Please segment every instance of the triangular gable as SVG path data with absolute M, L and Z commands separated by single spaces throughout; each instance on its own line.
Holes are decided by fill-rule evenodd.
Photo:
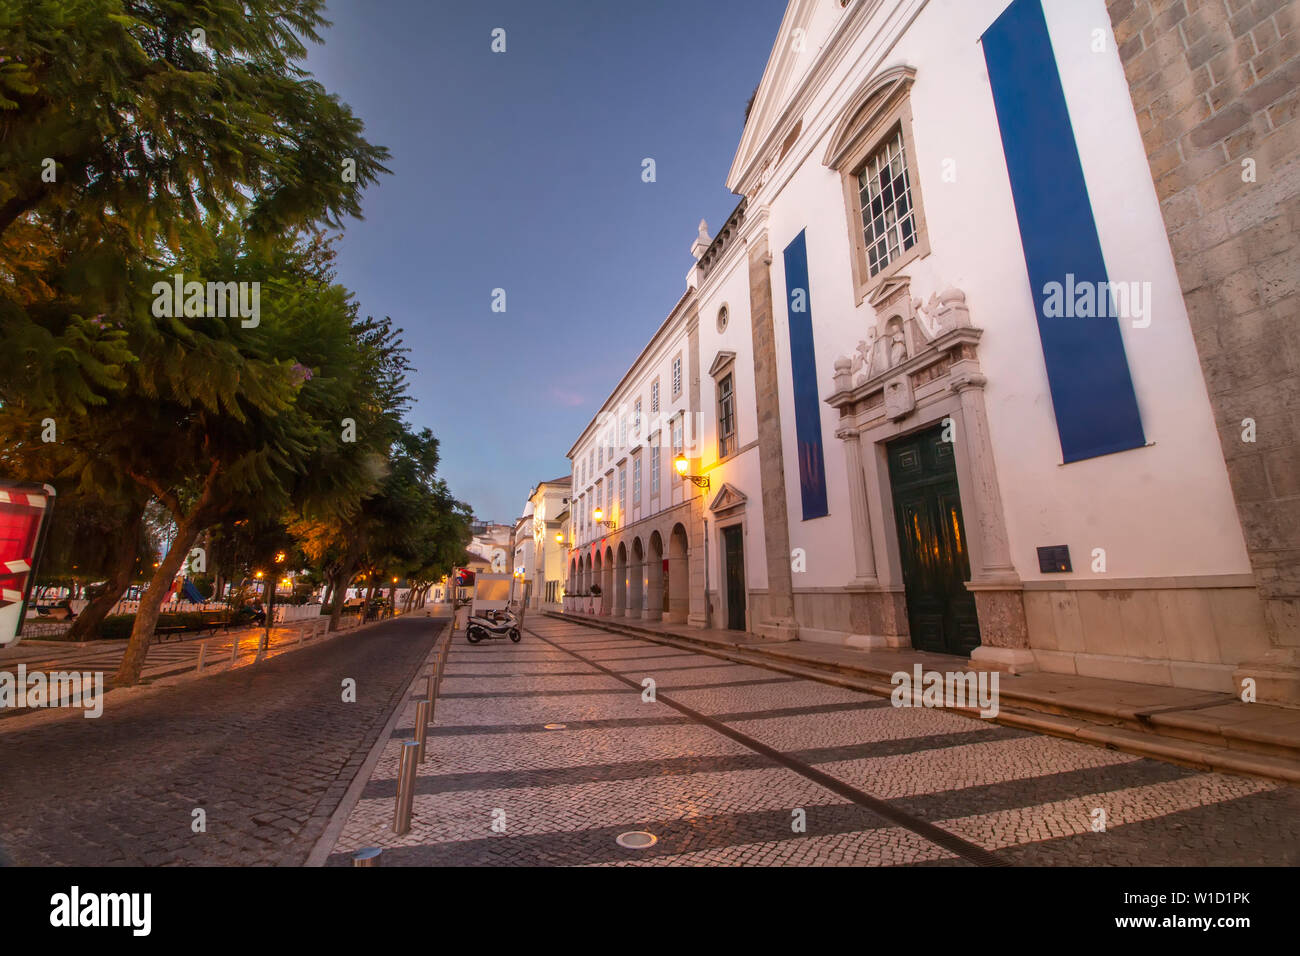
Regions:
M 799 81 L 815 60 L 822 38 L 812 35 L 811 26 L 819 0 L 791 0 L 788 6 L 761 79 L 727 180 L 728 187 L 735 191 L 737 181 L 764 147 L 774 127 L 778 125 Z
M 746 504 L 747 496 L 730 484 L 724 482 L 709 506 L 711 512 L 718 512 L 734 508 Z

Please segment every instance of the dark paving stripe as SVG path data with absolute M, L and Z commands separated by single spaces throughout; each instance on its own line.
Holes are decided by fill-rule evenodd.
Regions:
M 493 679 L 506 678 L 525 678 L 559 676 L 582 676 L 589 677 L 598 674 L 595 668 L 584 670 L 553 671 L 543 672 L 521 673 L 491 672 L 456 672 L 450 669 L 444 670 L 443 681 L 454 678 L 489 678 Z
M 1105 832 L 1089 832 L 1001 849 L 996 854 L 1012 865 L 1057 866 L 1103 866 L 1130 865 L 1134 844 L 1146 848 L 1151 855 L 1177 861 L 1179 867 L 1276 866 L 1300 867 L 1300 790 L 1288 787 L 1174 812 L 1156 818 L 1108 827 Z M 1273 840 L 1262 846 L 1248 835 L 1256 830 L 1273 834 Z
M 630 670 L 643 671 L 650 674 L 658 674 L 672 672 L 704 670 L 731 667 L 750 667 L 756 670 L 762 670 L 762 668 L 756 668 L 751 665 L 724 662 L 720 663 L 705 663 L 667 667 L 648 667 L 644 665 Z
M 792 809 L 775 810 L 658 821 L 630 821 L 624 825 L 585 830 L 511 836 L 507 834 L 464 841 L 383 849 L 384 866 L 446 866 L 471 865 L 520 866 L 568 866 L 627 860 L 651 859 L 747 844 L 779 842 L 884 829 L 892 826 L 875 814 L 856 804 L 805 807 L 807 833 L 792 833 Z M 626 850 L 615 843 L 617 835 L 631 829 L 645 829 L 659 837 L 657 845 L 643 850 Z M 349 854 L 332 854 L 327 865 L 350 865 Z
M 609 657 L 602 658 L 592 655 L 588 660 L 605 664 L 617 664 L 632 661 L 661 661 L 673 658 L 698 659 L 704 656 L 690 652 L 684 654 L 675 652 L 670 654 Z
M 426 794 L 475 790 L 535 788 L 630 780 L 642 778 L 772 769 L 772 762 L 761 753 L 725 755 L 700 755 L 537 769 L 456 773 L 422 777 L 417 780 L 416 794 Z M 788 759 L 806 764 L 823 763 L 905 754 L 1004 739 L 1003 733 L 1018 736 L 1028 733 L 998 727 L 969 732 L 792 751 L 783 755 Z M 396 797 L 396 780 L 371 781 L 365 792 L 365 798 Z
M 468 725 L 450 725 L 443 727 L 429 727 L 428 736 L 471 736 L 497 734 L 534 733 L 554 734 L 559 731 L 545 730 L 541 723 Z M 577 721 L 565 719 L 566 729 L 572 731 L 682 725 L 692 723 L 689 718 L 681 716 L 639 718 L 613 718 Z M 413 729 L 409 727 L 405 733 L 394 731 L 394 737 L 410 737 Z
M 1180 779 L 1194 775 L 1195 771 L 1175 765 L 1145 759 L 1097 768 L 1088 768 L 897 799 L 890 801 L 905 811 L 932 821 L 960 818 L 1005 810 L 1036 806 L 1094 794 L 1098 795 L 1099 805 L 1103 805 L 1105 793 Z M 936 773 L 942 769 L 936 764 Z
M 418 777 L 416 784 L 416 795 L 485 790 L 535 788 L 632 780 L 641 778 L 679 776 L 703 773 L 772 769 L 772 763 L 759 754 L 748 754 L 659 758 L 615 763 L 521 770 L 470 772 Z M 396 798 L 396 779 L 370 780 L 363 794 L 363 799 Z
M 844 702 L 782 708 L 774 708 L 757 711 L 735 712 L 711 715 L 716 720 L 724 722 L 741 722 L 755 720 L 775 719 L 793 716 L 811 715 L 850 711 L 862 711 L 878 709 L 892 706 L 889 699 L 871 697 L 857 702 Z
M 782 752 L 787 756 L 802 763 L 816 764 L 897 756 L 907 754 L 1032 736 L 1032 732 L 997 726 L 970 731 L 875 741 L 846 745 L 802 749 Z
M 656 700 L 698 721 L 776 763 L 800 774 L 860 806 L 864 807 L 942 847 L 978 865 L 989 866 L 1006 865 L 998 857 L 981 847 L 931 823 L 913 816 L 884 801 L 775 749 L 709 716 L 694 710 L 664 694 L 658 694 Z M 570 651 L 573 656 L 597 667 L 634 687 L 638 685 L 593 661 Z
M 612 689 L 540 690 L 484 692 L 471 693 L 467 692 L 439 693 L 439 699 L 519 698 L 621 694 L 625 694 L 629 692 L 626 686 Z M 685 686 L 673 688 L 677 691 L 715 689 L 798 682 L 800 678 L 783 677 Z M 415 694 L 412 699 L 423 698 L 424 694 Z M 642 689 L 638 684 L 635 689 L 639 694 Z
M 737 712 L 719 715 L 715 715 L 715 719 L 726 721 L 744 721 L 758 719 L 770 719 L 856 710 L 870 710 L 890 706 L 890 702 L 883 698 L 873 698 L 860 703 L 839 703 L 756 711 Z M 567 730 L 606 729 L 679 725 L 693 723 L 689 717 L 681 716 L 638 718 L 613 718 L 590 720 L 565 720 Z M 429 728 L 429 736 L 463 736 L 535 732 L 556 733 L 543 729 L 540 723 L 518 723 L 514 724 L 451 725 Z M 409 732 L 403 734 L 395 733 L 395 737 L 409 737 Z

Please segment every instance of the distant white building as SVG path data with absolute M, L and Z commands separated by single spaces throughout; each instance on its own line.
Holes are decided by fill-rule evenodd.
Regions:
M 467 547 L 468 552 L 479 556 L 490 564 L 492 571 L 499 573 L 506 573 L 510 570 L 511 550 L 514 530 L 512 525 L 488 522 L 477 523 L 473 528 L 471 540 Z
M 513 571 L 527 581 L 529 607 L 557 606 L 562 599 L 565 583 L 571 477 L 563 477 L 541 482 L 531 488 L 523 514 L 515 526 L 513 542 L 514 563 Z

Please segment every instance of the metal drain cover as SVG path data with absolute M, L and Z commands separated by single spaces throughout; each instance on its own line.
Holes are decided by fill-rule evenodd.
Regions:
M 563 723 L 549 723 L 544 725 L 544 729 L 553 730 L 566 729 L 567 725 Z
M 643 849 L 651 847 L 657 843 L 657 838 L 654 834 L 644 831 L 629 831 L 619 835 L 615 840 L 620 846 L 631 849 Z

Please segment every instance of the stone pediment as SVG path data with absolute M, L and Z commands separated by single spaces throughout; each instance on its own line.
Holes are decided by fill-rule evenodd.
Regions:
M 735 351 L 727 351 L 723 350 L 718 352 L 708 372 L 710 377 L 715 377 L 730 364 L 734 363 L 736 356 Z
M 747 496 L 730 484 L 724 482 L 709 506 L 710 511 L 717 513 L 744 506 L 747 500 Z

